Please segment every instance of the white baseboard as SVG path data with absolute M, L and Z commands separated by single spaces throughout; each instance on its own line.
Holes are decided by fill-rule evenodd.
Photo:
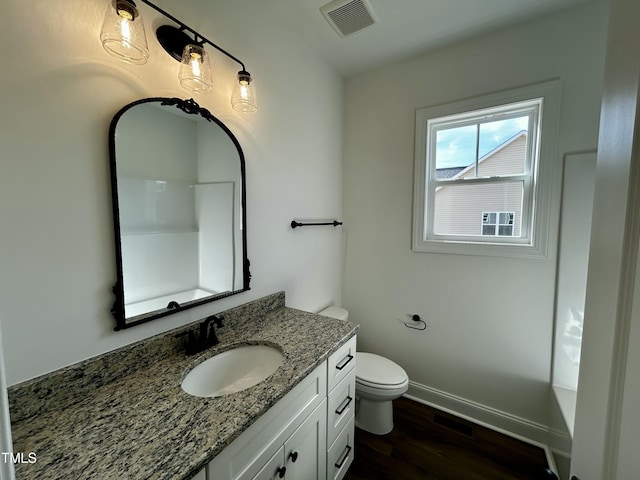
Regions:
M 453 395 L 415 382 L 410 381 L 408 390 L 404 397 L 420 402 L 504 434 L 542 448 L 549 459 L 551 451 L 567 456 L 571 449 L 571 440 L 567 434 L 550 428 L 544 425 Z

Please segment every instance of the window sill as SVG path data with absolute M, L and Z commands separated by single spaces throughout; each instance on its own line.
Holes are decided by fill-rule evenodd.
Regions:
M 571 438 L 573 437 L 575 418 L 577 391 L 554 385 L 553 388 L 554 393 Z
M 548 258 L 546 245 L 537 247 L 529 244 L 503 244 L 455 241 L 447 241 L 437 240 L 423 241 L 414 239 L 412 248 L 413 252 L 426 253 L 453 254 L 483 256 L 511 257 L 522 258 Z

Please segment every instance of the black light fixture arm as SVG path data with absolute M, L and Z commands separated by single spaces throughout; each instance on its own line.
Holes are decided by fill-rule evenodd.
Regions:
M 205 43 L 213 47 L 221 53 L 233 60 L 241 66 L 244 72 L 246 69 L 244 63 L 236 57 L 214 43 L 170 14 L 165 11 L 148 0 L 140 0 L 144 3 L 179 25 L 181 30 L 186 30 L 193 34 L 195 38 L 195 42 L 199 44 L 201 43 Z M 197 40 L 200 39 L 200 42 Z

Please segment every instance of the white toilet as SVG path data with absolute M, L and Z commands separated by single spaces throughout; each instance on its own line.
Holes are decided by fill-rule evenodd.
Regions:
M 389 359 L 372 353 L 356 352 L 356 426 L 370 433 L 382 435 L 389 433 L 393 428 L 393 415 L 392 400 L 399 398 L 408 388 L 408 377 L 404 369 Z M 347 321 L 349 315 L 346 309 L 332 306 L 319 312 L 320 315 Z

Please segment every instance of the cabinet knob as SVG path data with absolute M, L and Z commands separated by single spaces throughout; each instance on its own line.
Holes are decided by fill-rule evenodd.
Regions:
M 289 457 L 294 464 L 297 461 L 298 457 L 298 452 L 296 451 L 292 451 L 294 452 L 290 452 Z
M 279 478 L 284 478 L 286 473 L 286 467 L 281 467 L 277 469 L 276 473 L 277 473 Z

